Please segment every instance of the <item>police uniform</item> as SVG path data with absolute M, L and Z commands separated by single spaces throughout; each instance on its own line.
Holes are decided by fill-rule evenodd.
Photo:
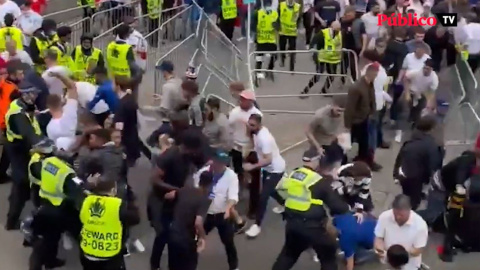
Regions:
M 221 7 L 220 28 L 225 35 L 229 40 L 232 40 L 235 27 L 235 24 L 238 12 L 236 0 L 222 0 L 221 5 Z
M 334 34 L 334 30 L 330 28 L 322 29 L 321 32 L 314 37 L 314 41 L 311 42 L 317 46 L 318 52 L 315 57 L 317 73 L 322 73 L 337 74 L 337 68 L 342 59 L 342 35 L 341 30 Z M 303 90 L 302 94 L 306 94 L 316 83 L 320 81 L 320 75 L 315 75 L 309 82 L 307 87 Z M 329 88 L 333 81 L 332 77 L 328 76 L 326 81 L 322 89 L 321 93 L 327 93 L 327 89 Z
M 295 169 L 290 175 L 281 181 L 277 187 L 279 194 L 286 199 L 284 216 L 286 221 L 286 236 L 285 243 L 279 256 L 273 266 L 272 270 L 287 270 L 292 268 L 302 252 L 309 248 L 313 248 L 320 260 L 323 269 L 329 270 L 333 269 L 337 269 L 336 260 L 336 238 L 327 233 L 326 226 L 328 217 L 323 205 L 325 204 L 329 207 L 331 214 L 342 214 L 348 211 L 348 205 L 335 195 L 330 187 L 330 183 L 311 168 L 307 167 L 308 163 L 303 167 Z M 318 154 L 314 150 L 309 150 L 304 153 L 302 161 L 312 163 Z
M 75 81 L 83 81 L 88 82 L 95 85 L 96 84 L 95 77 L 87 72 L 90 70 L 92 65 L 96 66 L 103 65 L 103 56 L 101 50 L 96 48 L 92 48 L 89 50 L 90 54 L 88 55 L 86 54 L 81 45 L 77 45 L 72 54 L 73 61 L 71 67 Z
M 278 13 L 276 10 L 268 11 L 264 9 L 257 10 L 256 45 L 256 51 L 275 52 L 277 49 L 277 45 L 276 30 L 274 25 L 278 19 Z M 255 69 L 262 69 L 263 58 L 263 54 L 258 53 L 255 60 L 256 62 Z M 267 54 L 270 58 L 268 69 L 271 70 L 274 68 L 275 56 L 273 55 Z M 269 74 L 272 76 L 273 80 L 273 74 Z
M 281 2 L 279 6 L 280 22 L 280 28 L 279 43 L 280 51 L 286 50 L 288 43 L 288 50 L 296 51 L 296 45 L 298 24 L 300 16 L 301 5 L 297 3 L 293 2 L 293 6 L 291 6 L 285 2 Z M 293 71 L 295 62 L 295 54 L 291 52 L 290 57 L 290 70 Z M 284 66 L 286 55 L 282 53 L 281 56 L 281 65 Z
M 100 270 L 104 269 L 115 270 L 125 269 L 122 252 L 124 227 L 121 220 L 121 211 L 122 199 L 115 197 L 93 195 L 89 195 L 83 202 L 80 212 L 80 218 L 82 225 L 80 245 L 82 253 L 82 264 L 84 270 Z
M 0 52 L 4 52 L 6 49 L 6 44 L 7 42 L 12 40 L 16 42 L 16 46 L 17 50 L 23 50 L 23 35 L 22 30 L 16 27 L 3 27 L 1 28 L 0 29 Z
M 131 76 L 131 71 L 129 61 L 130 61 L 129 57 L 129 53 L 133 56 L 132 46 L 122 41 L 112 41 L 107 47 L 106 54 L 106 58 L 107 66 L 109 73 L 110 77 L 120 76 L 124 76 L 128 78 L 132 77 Z
M 41 133 L 40 126 L 32 111 L 27 111 L 28 107 L 24 101 L 20 99 L 12 101 L 5 116 L 6 130 L 6 137 L 7 141 L 5 147 L 11 160 L 13 185 L 11 190 L 6 228 L 9 229 L 14 229 L 18 227 L 19 218 L 26 202 L 30 197 L 30 189 L 28 177 L 28 165 L 30 158 L 29 152 L 31 145 L 35 144 L 41 140 Z M 26 91 L 21 89 L 20 91 Z

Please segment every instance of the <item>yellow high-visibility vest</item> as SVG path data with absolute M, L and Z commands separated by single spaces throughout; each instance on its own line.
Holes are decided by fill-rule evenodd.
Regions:
M 87 6 L 88 4 L 91 8 L 95 8 L 95 0 L 85 0 L 86 4 Z M 83 6 L 82 0 L 77 0 L 77 6 Z
M 222 7 L 222 13 L 223 19 L 227 20 L 229 19 L 233 19 L 237 17 L 237 5 L 235 0 L 222 0 L 222 4 L 221 9 Z
M 271 43 L 276 44 L 276 32 L 273 23 L 278 20 L 278 11 L 272 11 L 268 14 L 264 9 L 260 9 L 257 14 L 258 15 L 257 30 L 257 43 L 262 44 Z
M 323 206 L 323 200 L 317 199 L 312 198 L 312 195 L 310 189 L 311 186 L 322 180 L 322 177 L 318 173 L 308 168 L 302 167 L 295 170 L 285 179 L 283 179 L 278 188 L 280 190 L 285 190 L 286 194 L 285 207 L 289 209 L 304 212 L 309 210 L 312 205 L 316 205 Z
M 113 40 L 107 47 L 106 56 L 107 65 L 109 72 L 112 77 L 117 76 L 125 76 L 129 78 L 131 75 L 129 64 L 127 59 L 127 55 L 132 45 L 124 44 L 119 44 Z
M 300 4 L 296 3 L 294 3 L 293 7 L 288 6 L 286 2 L 281 2 L 283 3 L 280 3 L 280 34 L 286 36 L 297 36 L 298 20 L 300 12 Z
M 44 159 L 42 163 L 41 178 L 39 196 L 49 201 L 53 206 L 59 206 L 63 201 L 66 197 L 64 193 L 63 188 L 65 181 L 68 175 L 76 173 L 72 168 L 71 168 L 69 164 L 55 156 Z
M 34 153 L 31 157 L 31 158 L 28 165 L 28 172 L 29 178 L 31 185 L 37 185 L 39 186 L 41 182 L 41 179 L 38 178 L 32 174 L 31 170 L 31 166 L 35 163 L 43 162 L 41 161 L 42 157 L 40 154 L 36 153 Z
M 318 62 L 321 62 L 335 64 L 339 63 L 341 61 L 342 53 L 342 35 L 340 30 L 334 38 L 332 38 L 331 33 L 331 29 L 327 28 L 322 30 L 324 38 L 324 48 L 319 50 L 318 57 Z
M 44 59 L 45 51 L 52 45 L 56 42 L 59 41 L 58 35 L 56 34 L 51 38 L 47 40 L 40 39 L 36 37 L 34 37 L 35 43 L 36 41 L 37 48 L 39 52 L 39 57 L 43 59 Z M 46 66 L 43 64 L 35 64 L 35 69 L 38 74 L 42 74 L 46 69 Z
M 85 81 L 90 83 L 95 84 L 95 80 L 94 76 L 87 74 L 87 70 L 90 69 L 90 63 L 98 64 L 101 55 L 101 51 L 96 48 L 92 48 L 92 54 L 89 56 L 85 56 L 82 51 L 82 47 L 79 45 L 75 48 L 72 68 L 74 79 L 78 81 Z
M 20 135 L 15 133 L 12 130 L 10 125 L 9 118 L 13 115 L 22 113 L 26 115 L 30 122 L 34 130 L 35 134 L 40 135 L 41 135 L 41 131 L 40 126 L 36 118 L 37 117 L 32 117 L 27 113 L 24 110 L 18 103 L 18 99 L 15 100 L 11 102 L 8 110 L 5 116 L 6 132 L 7 141 L 12 142 L 16 139 L 21 141 L 24 137 Z
M 149 18 L 154 19 L 155 19 L 159 18 L 162 11 L 163 1 L 164 0 L 147 0 L 147 11 Z
M 71 50 L 70 50 L 67 48 L 66 47 L 64 52 L 60 47 L 59 47 L 55 44 L 51 45 L 48 49 L 56 51 L 57 55 L 57 64 L 61 66 L 65 67 L 69 69 L 73 66 L 73 60 L 71 56 Z
M 0 29 L 0 52 L 2 52 L 6 50 L 6 44 L 7 42 L 12 40 L 16 42 L 16 46 L 17 50 L 23 50 L 23 33 L 19 28 L 15 27 L 3 27 L 1 28 Z
M 83 225 L 81 232 L 81 237 L 80 246 L 84 254 L 98 258 L 111 258 L 119 254 L 122 249 L 122 239 L 123 227 L 120 218 L 120 207 L 122 203 L 121 199 L 114 197 L 101 196 L 93 195 L 89 195 L 83 202 L 80 212 L 80 219 Z

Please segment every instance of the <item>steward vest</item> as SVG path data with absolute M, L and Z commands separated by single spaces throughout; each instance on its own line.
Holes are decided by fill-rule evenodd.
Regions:
M 87 5 L 92 8 L 95 8 L 95 0 L 77 0 L 77 6 L 84 6 L 83 1 L 87 4 L 84 5 Z
M 158 19 L 160 16 L 162 11 L 163 1 L 164 0 L 147 0 L 147 12 L 150 19 Z
M 222 4 L 221 9 L 222 7 L 222 13 L 223 19 L 227 20 L 236 18 L 237 16 L 237 5 L 235 0 L 222 0 Z
M 281 188 L 286 190 L 286 194 L 285 207 L 289 209 L 298 211 L 305 212 L 309 210 L 312 204 L 321 206 L 323 205 L 323 201 L 319 199 L 314 199 L 311 194 L 310 187 L 316 183 L 322 180 L 322 178 L 319 174 L 312 170 L 304 167 L 302 167 L 295 170 L 285 179 L 283 181 Z
M 83 54 L 82 49 L 80 45 L 75 48 L 72 68 L 74 79 L 77 81 L 85 81 L 90 83 L 95 84 L 95 80 L 94 76 L 88 74 L 87 71 L 90 70 L 90 65 L 97 65 L 101 55 L 101 51 L 96 48 L 92 48 L 92 53 L 89 57 Z
M 334 38 L 332 38 L 331 33 L 331 29 L 327 28 L 322 30 L 324 38 L 324 48 L 318 52 L 318 62 L 328 63 L 335 64 L 339 63 L 341 61 L 342 53 L 342 35 L 340 30 Z
M 260 9 L 257 14 L 258 18 L 257 27 L 257 44 L 264 44 L 268 43 L 272 44 L 276 44 L 276 33 L 273 23 L 278 20 L 278 11 L 272 11 L 268 14 L 264 9 Z
M 18 98 L 10 103 L 10 105 L 5 117 L 6 129 L 6 134 L 7 140 L 12 143 L 15 139 L 19 140 L 23 139 L 22 135 L 17 134 L 12 131 L 9 120 L 12 115 L 18 114 L 22 113 L 26 115 L 30 122 L 34 130 L 35 134 L 40 135 L 41 135 L 41 131 L 40 126 L 36 118 L 37 117 L 32 117 L 27 113 L 24 110 L 18 103 L 19 102 Z
M 41 182 L 41 179 L 38 178 L 32 174 L 31 169 L 31 165 L 33 165 L 35 163 L 41 162 L 42 157 L 40 154 L 36 153 L 34 153 L 31 158 L 28 165 L 28 172 L 29 178 L 31 185 L 36 185 L 40 186 Z
M 58 35 L 56 35 L 52 38 L 46 40 L 35 37 L 34 38 L 35 42 L 36 40 L 36 45 L 39 52 L 39 57 L 43 59 L 44 59 L 45 51 L 53 44 L 59 40 Z M 37 64 L 36 62 L 35 67 L 35 71 L 40 74 L 41 74 L 46 70 L 46 66 L 43 64 Z
M 40 188 L 39 192 L 39 196 L 49 201 L 53 206 L 59 206 L 63 201 L 66 197 L 64 193 L 63 188 L 67 176 L 71 174 L 75 174 L 75 171 L 71 168 L 69 164 L 62 160 L 57 157 L 53 156 L 45 159 L 42 163 L 41 178 Z
M 0 28 L 0 52 L 2 52 L 6 50 L 6 44 L 8 41 L 12 41 L 12 40 L 16 42 L 16 46 L 17 50 L 23 50 L 23 34 L 21 30 L 19 28 L 15 27 L 2 27 L 4 28 Z
M 106 54 L 107 65 L 109 72 L 112 77 L 119 76 L 125 76 L 130 78 L 131 74 L 129 64 L 127 59 L 127 55 L 132 45 L 124 44 L 119 44 L 115 41 L 112 41 L 107 48 Z
M 114 197 L 101 196 L 93 195 L 89 195 L 83 202 L 80 212 L 80 219 L 83 225 L 81 232 L 81 238 L 80 245 L 82 250 L 86 255 L 98 258 L 110 258 L 119 254 L 122 249 L 122 237 L 123 227 L 120 218 L 120 207 L 122 203 L 121 199 Z
M 73 66 L 73 61 L 71 55 L 71 51 L 66 45 L 63 50 L 61 47 L 56 44 L 52 44 L 49 48 L 50 50 L 54 50 L 57 54 L 57 64 L 61 66 L 65 67 L 69 69 Z
M 281 2 L 280 5 L 280 34 L 286 36 L 297 36 L 297 32 L 298 24 L 297 24 L 300 12 L 300 4 L 296 3 L 295 2 L 293 7 L 288 6 L 286 2 Z

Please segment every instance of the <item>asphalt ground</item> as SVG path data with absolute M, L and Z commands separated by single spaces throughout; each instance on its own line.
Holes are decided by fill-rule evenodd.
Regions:
M 267 212 L 262 232 L 257 239 L 251 240 L 242 235 L 235 238 L 241 269 L 258 270 L 270 269 L 284 242 L 283 222 L 279 216 L 269 210 L 275 205 L 271 203 Z M 146 252 L 133 255 L 126 259 L 128 269 L 149 269 L 149 257 L 154 234 L 146 218 L 146 198 L 150 188 L 149 179 L 150 163 L 146 158 L 142 158 L 136 167 L 130 171 L 129 181 L 137 196 L 143 222 L 132 230 L 132 234 L 143 242 L 146 247 Z M 30 250 L 21 246 L 22 236 L 20 232 L 7 232 L 2 228 L 5 223 L 10 184 L 0 185 L 0 197 L 3 202 L 0 206 L 0 258 L 1 270 L 12 270 L 27 269 Z M 376 161 L 384 167 L 382 171 L 374 174 L 372 192 L 376 214 L 388 209 L 394 196 L 401 191 L 392 179 L 392 166 L 400 145 L 394 143 L 391 149 L 376 151 Z M 311 116 L 280 113 L 265 115 L 265 124 L 275 136 L 280 149 L 284 149 L 304 139 L 304 130 Z M 474 254 L 459 254 L 453 263 L 443 263 L 437 258 L 436 249 L 441 240 L 438 235 L 432 234 L 429 238 L 429 244 L 424 253 L 424 261 L 434 270 L 477 269 L 479 260 Z M 276 74 L 275 82 L 263 81 L 257 91 L 257 95 L 283 95 L 299 93 L 311 77 L 304 75 Z M 330 98 L 322 97 L 311 97 L 305 100 L 293 98 L 259 98 L 258 102 L 263 110 L 312 111 L 328 103 Z M 208 237 L 206 250 L 200 255 L 199 269 L 227 269 L 225 251 L 214 230 Z M 301 153 L 307 146 L 301 145 L 283 154 L 290 170 L 300 164 Z M 80 270 L 77 248 L 71 251 L 60 250 L 60 257 L 67 259 L 67 265 L 62 269 Z M 453 85 L 449 70 L 445 70 L 440 73 L 439 94 L 448 97 Z M 309 55 L 298 55 L 296 71 L 313 72 L 313 64 Z M 304 253 L 293 269 L 317 269 L 321 267 L 312 261 L 310 254 Z M 142 84 L 142 105 L 148 103 L 153 92 L 153 80 L 150 79 Z M 448 120 L 447 128 L 451 135 L 461 137 L 461 129 L 455 116 Z M 385 266 L 377 262 L 355 268 L 362 270 L 384 270 Z M 453 158 L 460 147 L 447 148 L 447 158 Z M 151 121 L 141 135 L 145 136 L 158 124 Z M 345 92 L 346 88 L 337 86 L 332 92 Z M 175 57 L 179 65 L 185 65 L 183 57 Z M 386 140 L 392 138 L 392 132 L 386 129 Z M 192 51 L 184 47 L 185 52 L 178 52 L 179 56 Z M 311 93 L 318 93 L 321 86 L 316 86 Z M 238 45 L 243 51 L 246 47 L 244 42 Z M 166 269 L 166 253 L 162 265 Z M 241 204 L 240 211 L 244 210 Z M 65 4 L 65 9 L 70 4 Z M 189 59 L 188 54 L 184 59 Z

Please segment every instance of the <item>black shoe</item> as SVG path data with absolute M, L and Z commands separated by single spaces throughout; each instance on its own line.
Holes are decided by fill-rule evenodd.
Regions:
M 22 245 L 25 247 L 31 247 L 34 245 L 32 243 L 25 239 L 24 238 Z
M 375 172 L 381 171 L 380 170 L 384 167 L 379 164 L 375 162 L 373 162 L 370 166 L 371 170 Z
M 303 88 L 305 89 L 299 94 L 302 95 L 298 98 L 303 99 L 309 98 L 307 97 L 309 96 L 305 96 L 309 93 L 309 88 L 307 87 Z
M 66 261 L 61 259 L 57 259 L 59 258 L 55 259 L 55 261 L 50 264 L 46 264 L 45 267 L 47 270 L 50 269 L 59 268 L 65 265 L 66 263 Z
M 247 227 L 247 223 L 244 219 L 244 221 L 241 222 L 243 223 L 235 224 L 235 234 L 240 234 L 244 233 Z
M 7 222 L 5 226 L 5 230 L 8 231 L 19 230 L 20 228 L 20 222 L 16 221 L 14 222 L 10 221 L 7 221 Z
M 452 254 L 448 254 L 442 253 L 443 254 L 439 254 L 440 261 L 441 259 L 444 262 L 453 262 L 453 256 Z

